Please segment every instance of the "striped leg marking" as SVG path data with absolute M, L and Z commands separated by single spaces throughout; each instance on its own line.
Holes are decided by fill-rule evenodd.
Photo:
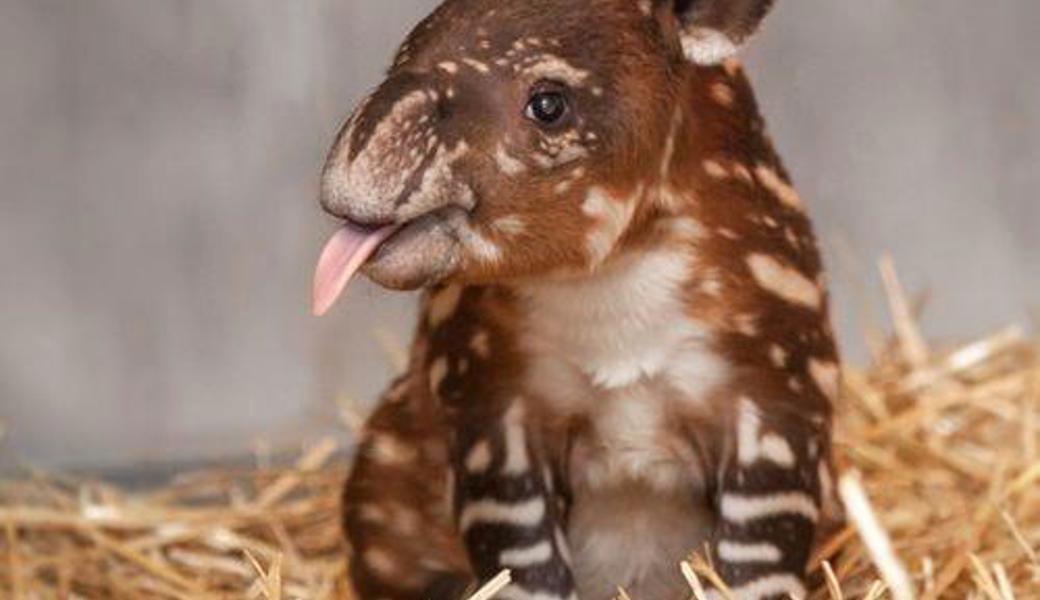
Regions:
M 805 598 L 807 593 L 803 580 L 820 512 L 819 459 L 817 449 L 826 442 L 826 435 L 817 428 L 793 418 L 766 419 L 751 399 L 743 399 L 739 402 L 735 435 L 737 443 L 735 455 L 721 474 L 718 500 L 719 522 L 712 549 L 714 562 L 735 597 L 742 600 Z
M 477 576 L 483 583 L 505 569 L 511 570 L 513 583 L 497 596 L 506 600 L 573 600 L 575 591 L 564 538 L 555 534 L 562 526 L 552 488 L 552 482 L 530 445 L 524 422 L 523 405 L 517 400 L 497 423 L 469 428 L 460 433 L 460 445 L 454 465 L 456 472 L 456 505 L 458 524 Z

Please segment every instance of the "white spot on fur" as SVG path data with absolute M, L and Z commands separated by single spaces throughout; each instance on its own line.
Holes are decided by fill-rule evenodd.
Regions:
M 702 224 L 694 218 L 690 217 L 677 216 L 675 217 L 661 218 L 655 226 L 655 229 L 662 232 L 667 232 L 668 237 L 684 244 L 689 244 L 703 239 L 707 237 L 706 231 Z
M 833 400 L 838 397 L 840 386 L 840 368 L 836 363 L 829 361 L 821 361 L 817 359 L 811 359 L 809 362 L 809 371 L 816 385 L 821 392 L 830 399 Z
M 666 141 L 662 161 L 660 168 L 660 175 L 662 182 L 668 178 L 675 151 L 676 140 L 682 120 L 683 115 L 681 109 L 677 107 L 673 113 L 670 128 Z
M 469 57 L 465 57 L 461 59 L 463 63 L 472 68 L 481 74 L 487 74 L 491 71 L 489 67 L 486 63 Z
M 768 543 L 749 544 L 727 540 L 721 540 L 717 549 L 720 560 L 732 563 L 773 563 L 780 562 L 783 557 L 781 550 L 775 545 Z
M 641 189 L 629 198 L 616 198 L 601 188 L 594 187 L 589 189 L 582 207 L 583 212 L 595 221 L 587 237 L 586 246 L 591 260 L 594 265 L 603 261 L 612 251 L 618 240 L 627 228 L 634 214 L 638 198 L 641 194 Z
M 706 174 L 707 174 L 714 179 L 722 180 L 727 179 L 730 175 L 729 171 L 719 162 L 711 159 L 707 159 L 702 162 L 702 167 Z
M 487 264 L 493 264 L 499 262 L 502 257 L 502 250 L 497 244 L 479 232 L 470 227 L 462 227 L 457 230 L 459 238 L 463 245 L 477 261 Z
M 456 311 L 463 290 L 462 286 L 456 285 L 449 285 L 432 296 L 429 302 L 428 315 L 428 321 L 431 327 L 436 327 L 440 325 L 450 318 Z
M 492 461 L 492 452 L 490 444 L 487 440 L 482 440 L 473 445 L 466 457 L 465 464 L 467 471 L 473 474 L 479 474 L 484 472 L 489 468 Z
M 785 205 L 792 209 L 799 211 L 803 210 L 803 205 L 799 195 L 793 187 L 781 179 L 776 170 L 766 165 L 759 164 L 755 169 L 755 173 L 760 183 L 769 190 Z
M 399 567 L 391 554 L 385 550 L 373 547 L 365 550 L 362 555 L 365 564 L 374 572 L 381 577 L 389 579 L 399 574 Z
M 800 578 L 790 574 L 771 574 L 756 579 L 749 583 L 731 589 L 733 597 L 738 600 L 758 600 L 762 598 L 779 597 L 787 597 L 797 600 L 803 600 L 806 596 L 806 590 Z
M 783 264 L 777 259 L 771 256 L 763 254 L 752 254 L 747 257 L 747 263 L 756 282 L 764 289 L 789 302 L 815 310 L 820 310 L 822 303 L 822 296 L 818 286 L 808 278 L 794 268 Z
M 705 277 L 700 283 L 699 288 L 701 292 L 709 296 L 716 297 L 720 297 L 723 289 L 723 283 L 716 277 Z
M 743 315 L 736 315 L 734 318 L 734 325 L 737 331 L 743 335 L 749 337 L 756 337 L 759 335 L 758 318 L 754 315 L 745 314 Z
M 526 165 L 518 159 L 509 154 L 507 150 L 503 144 L 499 143 L 496 147 L 495 158 L 496 163 L 500 171 L 510 177 L 515 177 L 524 173 L 527 169 Z
M 527 227 L 523 219 L 515 215 L 511 215 L 498 218 L 492 223 L 492 227 L 496 230 L 504 234 L 511 236 L 517 236 L 526 232 Z
M 485 359 L 490 355 L 490 351 L 489 334 L 485 331 L 482 330 L 475 333 L 470 342 L 470 347 L 478 357 Z
M 784 233 L 785 239 L 787 242 L 793 249 L 798 250 L 800 249 L 800 241 L 796 233 L 792 227 L 786 227 Z
M 387 512 L 380 506 L 375 504 L 364 504 L 359 509 L 359 519 L 365 522 L 378 525 L 382 525 L 386 523 L 388 519 Z
M 713 100 L 718 104 L 729 109 L 734 105 L 735 99 L 735 94 L 733 89 L 729 85 L 719 82 L 712 85 L 710 89 L 710 93 Z
M 437 64 L 438 68 L 452 75 L 456 74 L 458 71 L 458 66 L 456 62 L 450 61 L 444 61 Z
M 553 54 L 546 53 L 539 56 L 534 63 L 524 69 L 525 75 L 533 81 L 542 80 L 554 80 L 562 82 L 574 87 L 581 87 L 589 76 L 589 72 L 574 66 L 563 58 Z
M 753 184 L 754 180 L 749 168 L 743 164 L 738 163 L 734 163 L 732 167 L 733 171 L 737 178 L 748 184 Z
M 546 513 L 546 505 L 543 497 L 537 496 L 528 500 L 512 503 L 506 503 L 493 500 L 482 500 L 469 503 L 463 508 L 459 520 L 460 531 L 466 532 L 477 524 L 505 524 L 521 527 L 533 527 L 541 523 Z
M 416 449 L 389 433 L 384 432 L 372 433 L 369 452 L 374 462 L 384 465 L 397 466 L 412 462 L 419 456 Z
M 788 352 L 783 347 L 778 344 L 771 345 L 769 350 L 770 358 L 774 366 L 778 368 L 784 368 L 786 365 L 788 356 Z
M 539 140 L 538 145 L 539 150 L 530 154 L 537 166 L 544 170 L 550 170 L 573 162 L 588 156 L 589 152 L 588 148 L 582 140 L 579 132 L 573 128 L 549 137 L 544 137 Z
M 526 473 L 530 467 L 526 438 L 524 418 L 524 409 L 522 401 L 516 399 L 503 418 L 503 427 L 505 438 L 505 463 L 503 467 L 503 472 L 508 475 L 518 475 Z
M 449 371 L 449 367 L 447 358 L 442 356 L 436 359 L 432 364 L 429 371 L 429 383 L 431 392 L 436 394 L 447 375 Z
M 793 468 L 796 460 L 792 449 L 788 441 L 777 433 L 768 433 L 761 438 L 758 452 L 760 456 L 768 459 L 782 467 Z
M 414 510 L 408 507 L 398 503 L 392 503 L 390 512 L 392 516 L 390 526 L 391 530 L 396 534 L 407 537 L 416 535 L 420 524 L 420 515 Z
M 554 192 L 558 195 L 562 195 L 571 189 L 573 185 L 584 177 L 586 173 L 586 169 L 584 167 L 578 166 L 571 171 L 568 178 L 558 183 L 554 187 Z
M 721 503 L 721 516 L 726 520 L 736 524 L 743 524 L 762 519 L 790 516 L 801 516 L 813 522 L 817 521 L 819 514 L 818 508 L 811 496 L 804 492 L 785 492 L 780 493 L 752 496 L 745 496 L 732 493 L 727 493 L 722 496 Z
M 520 569 L 532 567 L 547 562 L 551 559 L 553 554 L 552 545 L 549 540 L 544 540 L 526 547 L 509 549 L 502 551 L 499 558 L 499 562 L 503 567 Z
M 787 469 L 794 468 L 796 460 L 794 454 L 788 442 L 777 434 L 771 433 L 760 437 L 762 422 L 757 406 L 750 399 L 742 398 L 740 402 L 740 411 L 738 419 L 738 460 L 742 466 L 749 467 L 760 460 L 767 460 Z
M 701 65 L 715 65 L 736 54 L 739 48 L 727 35 L 717 30 L 704 28 L 692 28 L 683 34 L 681 41 L 684 53 L 689 60 Z

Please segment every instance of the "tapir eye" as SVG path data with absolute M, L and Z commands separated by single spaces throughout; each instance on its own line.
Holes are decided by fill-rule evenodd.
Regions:
M 525 117 L 543 126 L 551 126 L 559 124 L 568 113 L 568 103 L 566 95 L 561 90 L 549 89 L 536 89 L 530 96 L 525 111 Z

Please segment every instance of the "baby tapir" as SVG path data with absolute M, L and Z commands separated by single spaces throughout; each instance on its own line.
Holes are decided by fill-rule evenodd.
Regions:
M 384 82 L 356 108 L 334 143 L 323 174 L 321 205 L 342 223 L 321 256 L 315 283 L 315 313 L 327 311 L 355 271 L 390 289 L 426 289 L 407 372 L 392 385 L 369 420 L 343 498 L 353 586 L 362 600 L 457 600 L 507 568 L 514 582 L 497 597 L 509 600 L 609 600 L 621 586 L 636 600 L 681 600 L 691 595 L 677 564 L 693 552 L 704 552 L 738 599 L 803 597 L 809 551 L 831 512 L 831 406 L 839 388 L 839 368 L 818 250 L 803 206 L 766 134 L 752 91 L 733 55 L 769 12 L 769 0 L 446 0 L 406 38 Z

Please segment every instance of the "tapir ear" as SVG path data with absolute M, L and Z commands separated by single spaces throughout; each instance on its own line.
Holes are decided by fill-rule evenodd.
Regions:
M 735 54 L 757 29 L 773 4 L 773 0 L 665 0 L 673 4 L 680 28 L 680 36 L 684 52 L 688 59 L 698 64 L 706 65 L 717 64 Z

